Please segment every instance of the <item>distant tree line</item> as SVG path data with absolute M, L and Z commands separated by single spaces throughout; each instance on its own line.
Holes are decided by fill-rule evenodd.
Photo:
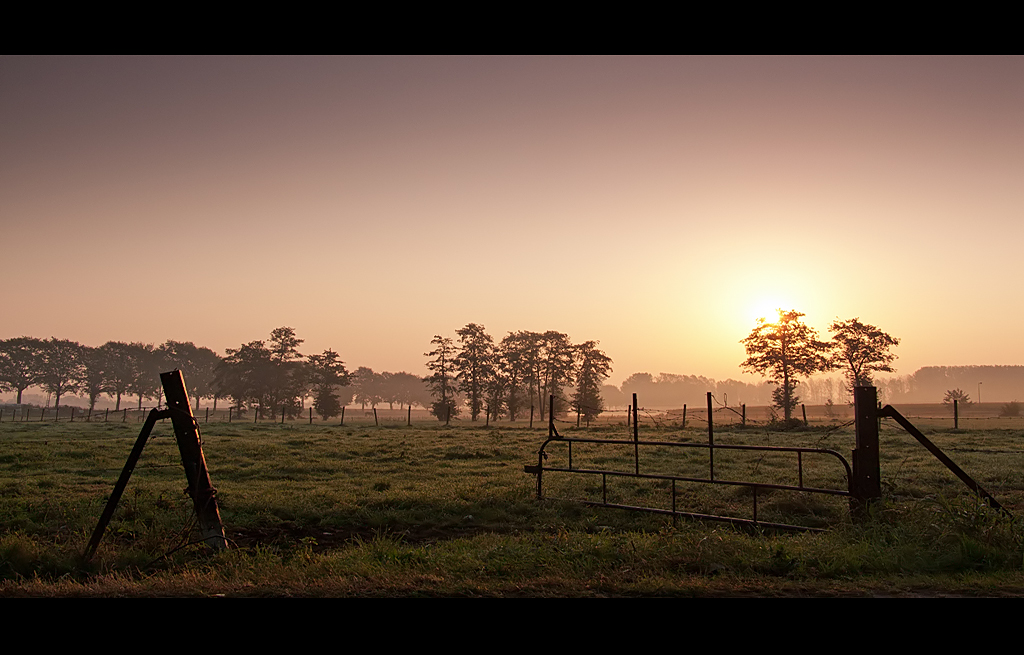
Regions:
M 537 332 L 524 331 L 510 332 L 497 344 L 480 324 L 471 323 L 456 331 L 457 341 L 437 334 L 431 342 L 432 350 L 424 354 L 431 374 L 426 379 L 432 396 L 431 411 L 439 420 L 446 421 L 459 415 L 464 407 L 468 411 L 471 421 L 478 421 L 482 415 L 491 421 L 507 416 L 511 421 L 526 416 L 533 407 L 543 421 L 548 411 L 548 398 L 554 396 L 556 415 L 571 410 L 588 419 L 596 418 L 604 409 L 600 388 L 611 372 L 612 360 L 591 341 L 574 344 L 568 335 L 557 331 Z
M 375 372 L 363 366 L 350 375 L 337 352 L 329 349 L 315 355 L 304 355 L 298 351 L 302 341 L 289 326 L 273 330 L 268 341 L 253 341 L 227 351 L 223 359 L 210 349 L 190 342 L 168 341 L 161 345 L 111 341 L 94 348 L 68 339 L 22 337 L 0 340 L 0 391 L 16 393 L 16 404 L 22 404 L 24 392 L 34 386 L 53 396 L 55 408 L 69 395 L 86 397 L 91 411 L 102 396 L 108 396 L 120 411 L 124 399 L 135 397 L 140 410 L 147 399 L 161 405 L 162 393 L 158 373 L 177 368 L 183 372 L 188 390 L 198 408 L 201 399 L 212 400 L 216 410 L 218 400 L 227 399 L 238 412 L 254 409 L 267 416 L 295 416 L 302 411 L 306 399 L 313 398 L 313 407 L 324 419 L 339 415 L 342 407 L 353 401 L 372 408 L 382 403 L 404 407 L 414 404 L 430 406 L 430 394 L 421 377 L 408 373 Z
M 21 405 L 24 392 L 31 387 L 38 387 L 54 397 L 54 406 L 59 407 L 62 396 L 80 395 L 88 399 L 90 409 L 94 409 L 98 399 L 104 394 L 117 401 L 115 407 L 118 411 L 125 397 L 136 396 L 140 409 L 145 399 L 150 398 L 160 402 L 162 395 L 159 379 L 160 372 L 176 368 L 186 371 L 188 387 L 198 403 L 200 398 L 215 398 L 218 392 L 214 384 L 215 371 L 222 360 L 212 350 L 186 342 L 168 341 L 161 345 L 110 341 L 98 347 L 89 347 L 69 339 L 19 337 L 0 341 L 0 391 L 16 392 L 16 402 Z

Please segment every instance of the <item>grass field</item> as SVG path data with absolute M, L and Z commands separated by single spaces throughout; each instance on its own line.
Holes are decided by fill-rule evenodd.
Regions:
M 138 423 L 0 423 L 0 594 L 7 596 L 279 596 L 920 595 L 1018 595 L 1024 592 L 1024 528 L 982 505 L 915 440 L 890 421 L 883 422 L 881 445 L 884 500 L 865 523 L 851 522 L 846 499 L 783 491 L 759 494 L 759 517 L 826 529 L 819 533 L 772 533 L 589 506 L 567 500 L 536 500 L 536 478 L 522 469 L 535 463 L 547 428 L 517 424 L 443 426 L 429 421 L 385 421 L 379 428 L 363 416 L 356 425 L 213 422 L 202 426 L 205 452 L 232 550 L 215 554 L 198 545 L 183 473 L 169 422 L 158 425 L 93 562 L 79 559 L 140 428 Z M 1015 515 L 1024 516 L 1024 419 L 976 419 L 955 431 L 938 406 L 929 418 L 914 423 Z M 810 428 L 778 433 L 761 426 L 716 425 L 715 443 L 829 448 L 848 458 L 854 442 L 852 427 L 815 417 Z M 795 484 L 794 456 L 720 451 L 715 454 L 716 477 Z M 691 484 L 676 488 L 679 510 L 722 512 L 749 518 L 752 498 L 749 489 Z M 647 447 L 640 456 L 644 472 L 706 476 L 706 452 Z M 609 501 L 670 507 L 671 489 L 666 482 L 624 478 L 609 485 Z M 641 422 L 641 439 L 698 442 L 706 441 L 706 424 L 693 414 L 684 431 L 668 416 Z M 545 496 L 599 501 L 602 487 L 592 477 L 549 473 L 544 476 Z M 573 466 L 632 471 L 632 448 L 578 445 Z M 841 489 L 846 480 L 834 462 L 807 457 L 804 484 Z M 622 421 L 602 421 L 588 429 L 558 423 L 562 435 L 615 440 L 631 434 Z M 550 448 L 549 467 L 566 456 L 564 444 Z

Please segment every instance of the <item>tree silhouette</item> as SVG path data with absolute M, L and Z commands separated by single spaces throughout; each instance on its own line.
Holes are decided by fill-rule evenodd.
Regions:
M 41 370 L 41 358 L 44 344 L 41 339 L 29 337 L 19 337 L 0 341 L 0 389 L 17 391 L 17 404 L 21 405 L 23 392 L 29 387 L 38 383 Z
M 846 321 L 834 320 L 829 329 L 832 335 L 830 363 L 832 367 L 843 369 L 847 382 L 848 390 L 852 393 L 855 386 L 872 386 L 872 372 L 893 372 L 892 362 L 897 358 L 889 349 L 899 344 L 899 340 L 892 337 L 875 326 L 862 323 L 857 317 Z
M 597 348 L 598 341 L 587 341 L 575 347 L 578 364 L 576 375 L 576 389 L 572 398 L 572 406 L 588 421 L 597 418 L 604 408 L 601 396 L 601 386 L 603 382 L 610 374 L 612 361 L 606 354 Z
M 805 315 L 794 310 L 785 311 L 779 308 L 777 321 L 771 324 L 760 318 L 750 335 L 739 342 L 744 344 L 748 358 L 740 365 L 744 370 L 760 374 L 779 386 L 772 394 L 775 406 L 783 410 L 785 422 L 790 423 L 793 408 L 800 402 L 794 391 L 800 376 L 808 376 L 820 371 L 828 370 L 830 366 L 827 356 L 829 345 L 818 340 L 816 331 L 799 320 Z
M 434 401 L 431 406 L 431 411 L 438 420 L 447 422 L 458 415 L 458 408 L 455 398 L 455 378 L 456 372 L 454 364 L 456 353 L 452 339 L 435 335 L 431 342 L 435 349 L 423 355 L 433 358 L 427 362 L 427 367 L 434 373 L 425 379 L 430 388 Z
M 454 360 L 454 364 L 461 390 L 467 395 L 470 409 L 471 420 L 476 422 L 483 408 L 488 383 L 494 374 L 494 346 L 492 338 L 484 331 L 484 327 L 475 323 L 471 323 L 456 331 L 459 337 L 460 348 Z
M 62 395 L 78 392 L 83 371 L 83 366 L 81 353 L 82 347 L 78 342 L 61 339 L 51 338 L 44 342 L 41 359 L 41 373 L 39 381 L 44 390 L 55 395 L 55 409 L 59 409 L 59 402 Z
M 338 354 L 329 348 L 320 355 L 308 355 L 309 380 L 311 384 L 314 396 L 314 408 L 322 418 L 327 419 L 340 414 L 342 406 L 337 394 L 337 389 L 349 385 L 349 375 Z

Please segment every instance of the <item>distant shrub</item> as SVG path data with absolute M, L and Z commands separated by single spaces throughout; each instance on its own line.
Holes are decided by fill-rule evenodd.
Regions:
M 1021 413 L 1021 404 L 1017 401 L 1012 401 L 1001 405 L 1000 417 L 1018 417 Z
M 958 405 L 964 406 L 972 404 L 968 394 L 958 388 L 951 390 L 947 390 L 943 400 L 943 404 L 952 404 L 955 399 L 958 403 Z

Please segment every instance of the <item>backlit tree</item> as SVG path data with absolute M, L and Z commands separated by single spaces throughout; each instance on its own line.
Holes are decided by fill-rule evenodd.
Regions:
M 872 386 L 872 372 L 891 372 L 895 370 L 891 365 L 896 358 L 889 350 L 899 344 L 899 340 L 892 337 L 875 326 L 862 323 L 857 317 L 846 321 L 835 320 L 828 329 L 833 333 L 830 360 L 833 368 L 843 369 L 848 389 L 852 393 L 855 386 Z
M 761 318 L 750 335 L 739 342 L 744 344 L 748 358 L 740 365 L 745 370 L 760 374 L 779 386 L 772 395 L 775 406 L 783 410 L 785 422 L 790 423 L 792 411 L 799 401 L 795 393 L 798 377 L 805 377 L 830 368 L 828 356 L 829 344 L 819 341 L 815 330 L 803 323 L 800 318 L 805 315 L 794 310 L 785 311 L 779 308 L 777 321 L 772 324 Z

